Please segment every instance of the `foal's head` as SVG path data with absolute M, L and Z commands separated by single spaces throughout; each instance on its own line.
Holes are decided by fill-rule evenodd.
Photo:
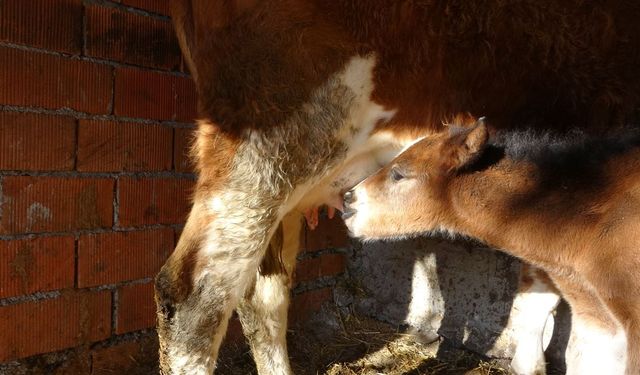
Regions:
M 343 215 L 346 224 L 354 236 L 367 238 L 396 237 L 418 233 L 441 230 L 449 215 L 447 207 L 447 190 L 453 188 L 453 182 L 460 169 L 473 162 L 481 153 L 488 140 L 488 133 L 484 122 L 480 120 L 466 127 L 452 127 L 445 133 L 424 139 L 412 146 L 375 174 L 369 177 L 345 194 L 344 201 L 345 210 Z

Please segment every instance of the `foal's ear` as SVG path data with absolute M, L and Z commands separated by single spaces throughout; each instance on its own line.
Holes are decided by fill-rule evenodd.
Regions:
M 479 157 L 487 143 L 489 136 L 488 131 L 483 118 L 480 118 L 474 126 L 453 137 L 454 157 L 454 164 L 453 169 L 459 169 L 469 164 Z

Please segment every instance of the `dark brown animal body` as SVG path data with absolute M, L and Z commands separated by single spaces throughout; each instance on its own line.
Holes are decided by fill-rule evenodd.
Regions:
M 474 237 L 520 258 L 546 271 L 572 307 L 572 336 L 581 346 L 567 357 L 568 374 L 636 374 L 640 372 L 640 135 L 635 131 L 612 138 L 554 145 L 540 144 L 527 150 L 527 141 L 513 157 L 509 152 L 502 160 L 483 166 L 494 150 L 484 150 L 488 135 L 483 124 L 471 130 L 464 130 L 459 134 L 438 136 L 418 142 L 379 172 L 359 184 L 349 196 L 350 205 L 344 208 L 351 214 L 347 224 L 355 235 L 361 237 L 389 237 L 434 231 L 446 231 Z
M 199 175 L 192 211 L 177 247 L 158 276 L 156 285 L 161 351 L 161 366 L 163 373 L 208 373 L 215 365 L 215 358 L 231 311 L 237 307 L 261 374 L 290 372 L 284 340 L 289 287 L 297 249 L 294 232 L 300 227 L 300 212 L 327 202 L 335 202 L 341 193 L 384 164 L 414 140 L 440 132 L 443 122 L 461 112 L 489 116 L 496 128 L 516 126 L 555 127 L 571 125 L 603 132 L 626 121 L 638 106 L 640 49 L 640 9 L 636 1 L 489 1 L 275 0 L 173 0 L 173 16 L 181 46 L 199 93 L 200 122 L 193 153 Z M 271 236 L 282 229 L 284 241 L 275 241 L 267 253 Z M 282 262 L 263 261 L 265 254 L 281 254 Z M 265 264 L 276 265 L 267 272 L 258 272 Z

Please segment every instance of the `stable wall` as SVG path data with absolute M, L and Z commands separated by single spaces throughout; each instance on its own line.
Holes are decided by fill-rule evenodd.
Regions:
M 463 347 L 491 358 L 504 359 L 506 364 L 513 355 L 517 339 L 526 335 L 526 327 L 513 324 L 528 306 L 513 304 L 518 291 L 520 262 L 514 258 L 471 241 L 453 241 L 442 239 L 416 238 L 411 240 L 368 242 L 354 247 L 347 266 L 349 277 L 345 287 L 336 291 L 336 301 L 340 307 L 349 307 L 364 315 L 399 326 L 404 326 L 406 331 L 416 333 L 418 337 L 428 340 L 440 336 L 445 338 L 455 346 Z M 551 364 L 550 368 L 562 371 L 565 367 L 564 354 L 568 341 L 571 325 L 568 305 L 561 303 L 552 319 L 547 321 L 545 338 L 549 345 L 546 351 L 546 360 Z
M 0 0 L 0 374 L 40 373 L 53 374 L 150 373 L 157 363 L 153 277 L 175 247 L 190 206 L 189 198 L 196 179 L 186 155 L 196 113 L 196 89 L 184 66 L 169 15 L 169 0 Z M 317 231 L 304 233 L 291 314 L 292 323 L 300 322 L 331 297 L 331 288 L 344 269 L 347 238 L 338 220 L 323 221 Z M 242 340 L 239 325 L 235 319 L 230 326 L 230 340 Z
M 152 280 L 178 240 L 190 204 L 189 195 L 196 179 L 186 156 L 196 114 L 194 85 L 186 71 L 170 21 L 167 0 L 3 0 L 0 9 L 0 373 L 147 373 L 156 365 L 155 313 Z M 505 328 L 517 282 L 517 261 L 470 245 L 457 245 L 431 240 L 369 244 L 351 249 L 340 219 L 322 220 L 318 230 L 301 232 L 302 241 L 290 314 L 292 324 L 301 323 L 325 302 L 354 306 L 362 313 L 399 325 L 408 323 L 422 332 L 433 330 L 475 350 L 502 357 L 510 356 L 510 331 Z M 340 277 L 356 287 L 358 294 L 333 289 Z M 238 321 L 232 320 L 228 340 L 242 340 Z M 555 358 L 561 358 L 564 337 L 560 333 L 551 351 Z M 342 275 L 348 262 L 349 278 Z

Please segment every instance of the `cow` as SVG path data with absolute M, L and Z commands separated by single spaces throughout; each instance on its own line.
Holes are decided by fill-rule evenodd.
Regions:
M 489 144 L 486 126 L 481 121 L 473 127 L 453 128 L 447 133 L 421 140 L 379 171 L 345 194 L 346 223 L 353 235 L 362 238 L 392 238 L 409 234 L 438 232 L 457 233 L 476 238 L 538 267 L 547 273 L 571 307 L 572 315 L 571 351 L 566 356 L 568 374 L 594 374 L 631 375 L 640 373 L 640 132 L 633 130 L 603 138 L 581 138 L 550 142 L 548 137 L 537 138 L 526 132 L 507 137 L 505 141 Z
M 563 129 L 571 124 L 602 134 L 629 120 L 638 106 L 640 25 L 637 21 L 640 12 L 637 1 L 465 0 L 172 0 L 172 16 L 186 64 L 197 86 L 199 119 L 192 154 L 198 176 L 192 208 L 176 248 L 159 272 L 155 284 L 162 374 L 203 374 L 212 372 L 230 314 L 236 308 L 260 374 L 291 374 L 285 339 L 289 289 L 295 263 L 302 214 L 324 204 L 339 206 L 342 194 L 416 141 L 443 131 L 443 122 L 461 113 L 490 116 L 493 129 L 523 127 Z

